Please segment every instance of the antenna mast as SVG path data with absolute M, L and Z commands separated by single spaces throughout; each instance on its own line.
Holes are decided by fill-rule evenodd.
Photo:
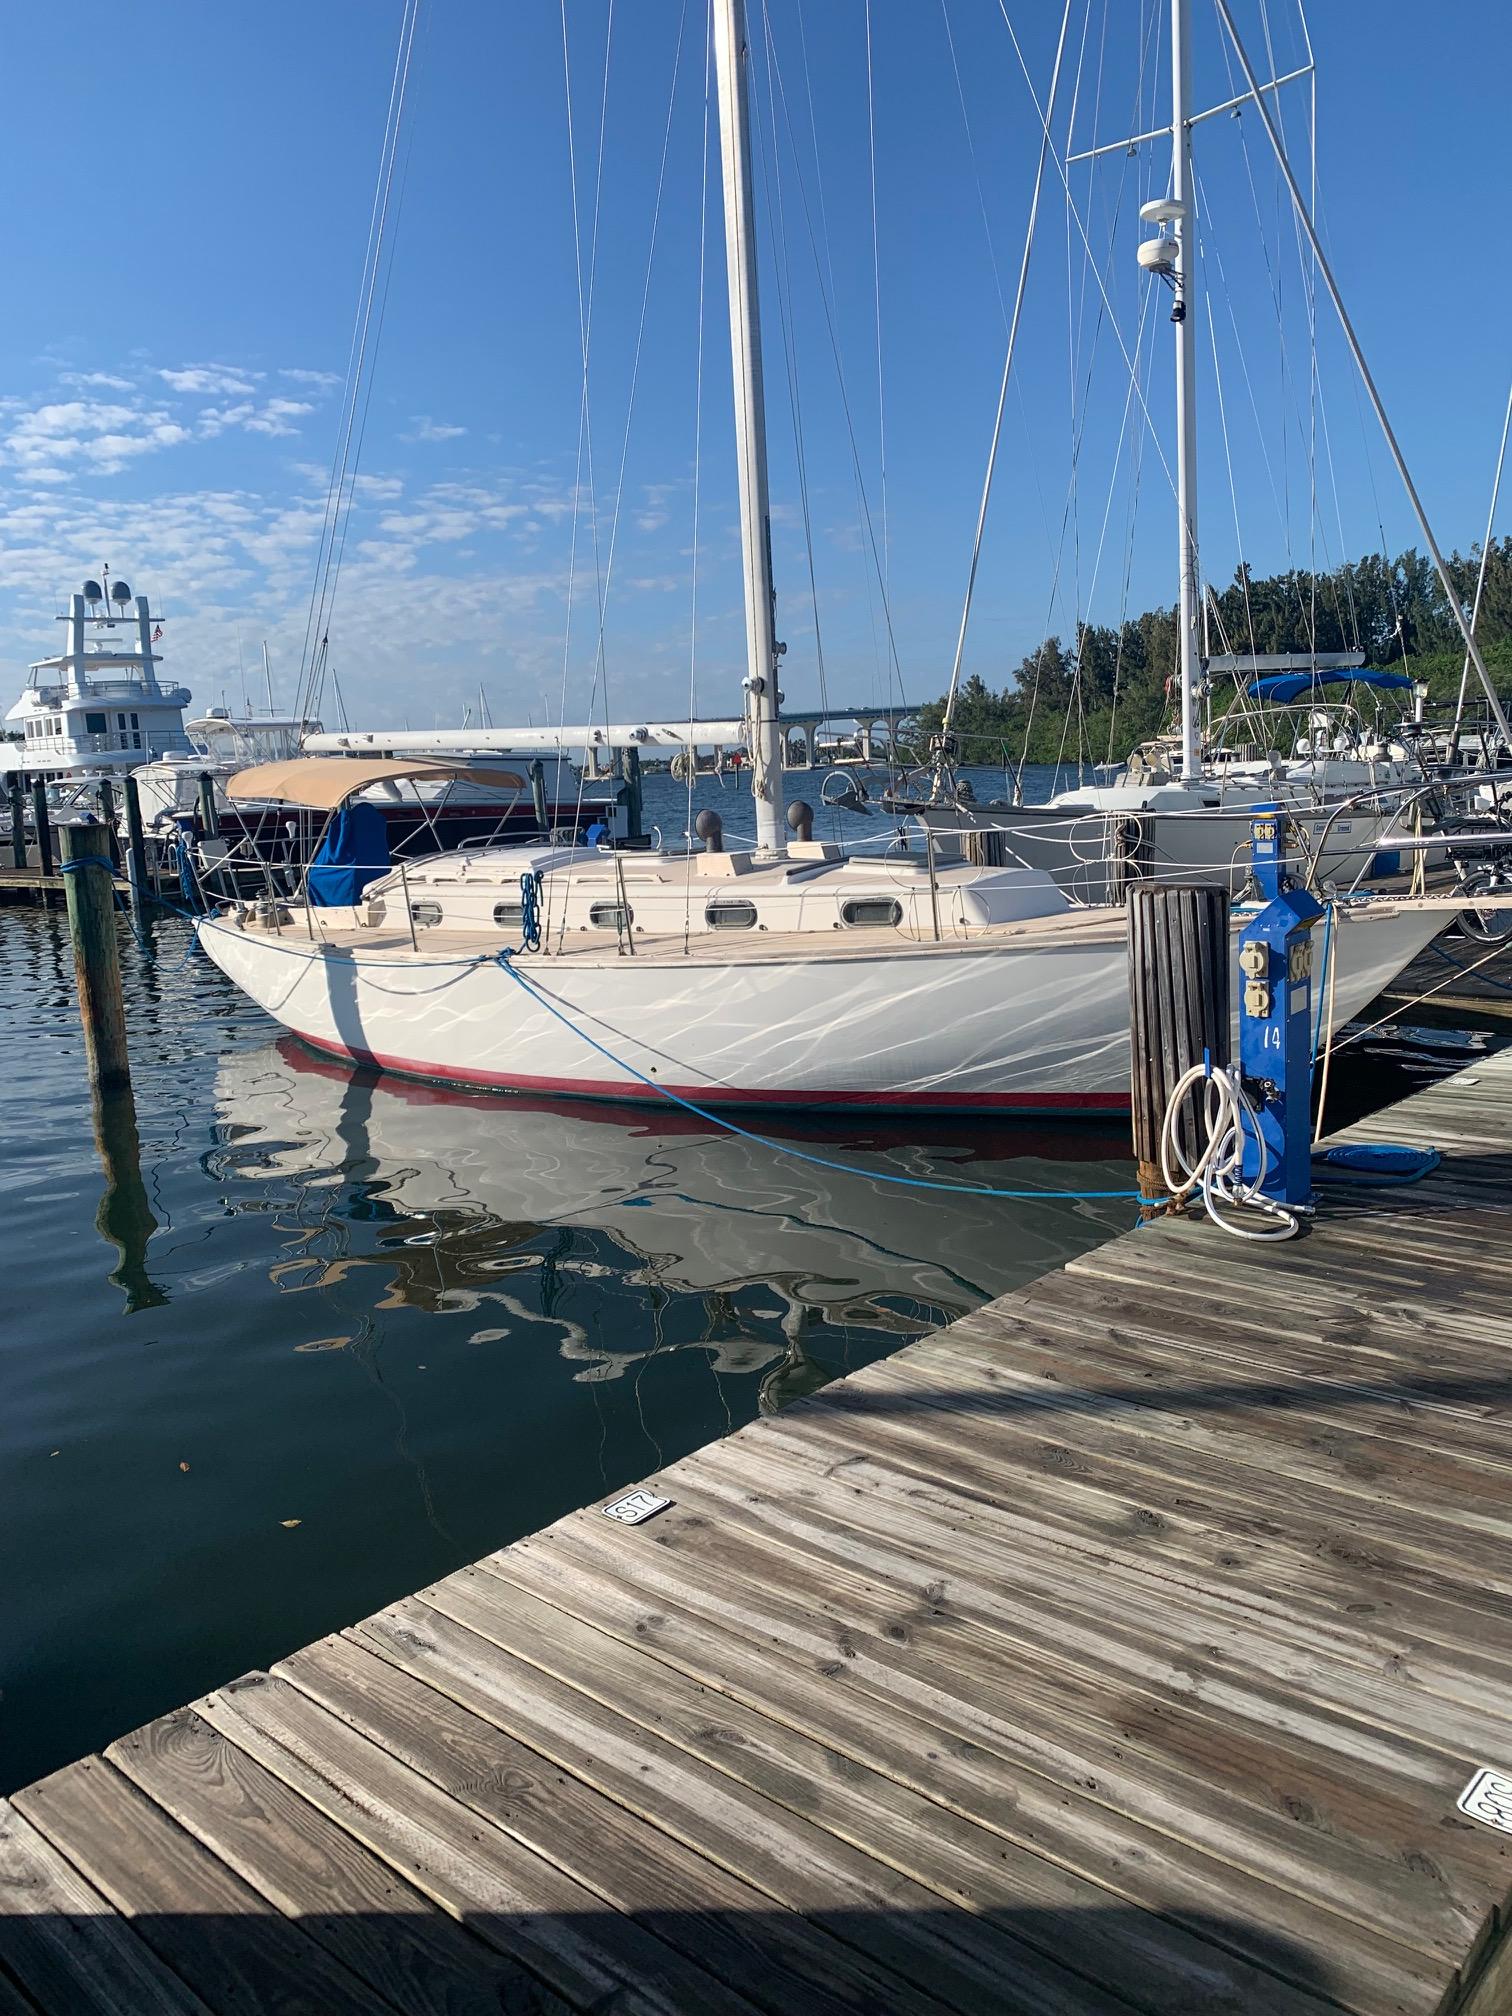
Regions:
M 776 641 L 753 198 L 748 93 L 749 46 L 744 0 L 713 0 L 713 26 L 718 89 L 729 302 L 747 637 L 746 716 L 750 738 L 758 850 L 773 853 L 783 852 L 783 746 L 779 715 L 778 664 L 785 647 Z

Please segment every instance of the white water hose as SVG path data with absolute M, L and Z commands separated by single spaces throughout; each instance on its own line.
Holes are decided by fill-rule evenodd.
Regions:
M 1181 1205 L 1198 1190 L 1208 1215 L 1224 1231 L 1248 1240 L 1287 1239 L 1300 1231 L 1299 1216 L 1261 1194 L 1269 1160 L 1256 1109 L 1244 1090 L 1237 1067 L 1211 1068 L 1201 1063 L 1188 1070 L 1175 1086 L 1168 1105 L 1161 1133 L 1161 1170 L 1173 1204 Z M 1181 1142 L 1178 1123 L 1184 1100 L 1199 1087 L 1204 1087 L 1201 1113 L 1207 1137 L 1194 1162 L 1189 1162 Z M 1246 1184 L 1242 1174 L 1246 1125 L 1257 1145 L 1260 1163 L 1254 1180 Z M 1246 1225 L 1223 1213 L 1247 1212 L 1267 1222 Z

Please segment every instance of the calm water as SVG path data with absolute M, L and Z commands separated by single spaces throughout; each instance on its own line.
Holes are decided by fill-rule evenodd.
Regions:
M 284 1038 L 195 953 L 177 919 L 154 927 L 152 957 L 124 938 L 136 1108 L 91 1118 L 64 926 L 56 914 L 0 910 L 0 1063 L 7 1115 L 0 1151 L 0 1260 L 8 1292 L 0 1349 L 0 1789 L 23 1782 L 219 1682 L 320 1635 L 1031 1278 L 1128 1223 L 1126 1205 L 948 1196 L 879 1182 L 884 1172 L 1045 1190 L 1118 1188 L 1129 1182 L 1124 1130 L 914 1124 L 895 1136 L 850 1121 L 783 1129 L 783 1139 L 844 1161 L 846 1173 L 824 1172 L 679 1115 L 470 1097 L 339 1070 Z M 1335 1083 L 1343 1100 L 1400 1086 L 1378 1054 Z

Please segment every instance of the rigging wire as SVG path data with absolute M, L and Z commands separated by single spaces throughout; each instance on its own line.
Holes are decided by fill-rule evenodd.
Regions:
M 950 20 L 949 0 L 940 0 L 941 12 L 977 199 L 994 287 L 998 301 L 1003 332 L 1006 340 L 1009 328 L 1009 315 L 966 97 Z M 1048 549 L 1053 557 L 1054 547 L 1038 459 L 1030 456 L 1030 465 L 1034 480 L 1036 498 Z M 1014 388 L 1021 418 L 1027 435 L 1028 421 L 1021 381 L 1015 377 Z
M 864 533 L 881 595 L 891 674 L 896 683 L 900 707 L 906 704 L 890 601 L 885 588 L 879 543 L 865 484 L 857 436 L 830 293 L 826 287 L 813 214 L 795 138 L 786 87 L 774 45 L 768 0 L 761 0 L 767 59 L 777 89 L 777 98 L 794 163 L 827 335 L 834 364 L 853 470 L 861 506 Z M 822 177 L 817 185 L 822 200 Z M 771 142 L 776 147 L 775 132 Z
M 1066 169 L 1052 143 L 1049 152 L 1100 293 L 1108 324 L 1112 329 L 1127 371 L 1137 377 L 1135 360 L 1131 357 L 1104 281 L 1093 256 L 1088 233 L 1071 189 Z M 1004 0 L 999 0 L 999 8 L 1041 128 L 1048 131 L 1047 113 L 1041 105 Z M 1163 473 L 1174 500 L 1177 494 L 1176 480 L 1160 440 L 1160 435 L 1142 391 L 1138 395 L 1141 411 L 1161 463 Z
M 773 225 L 777 306 L 787 385 L 804 540 L 811 612 L 814 631 L 816 667 L 821 707 L 829 708 L 828 682 L 817 590 L 817 575 L 806 443 L 795 332 L 795 314 L 780 150 L 774 144 L 758 148 L 768 216 Z M 770 130 L 774 136 L 777 128 L 772 66 L 768 62 L 766 76 Z
M 389 209 L 403 123 L 420 0 L 404 0 L 403 10 L 373 196 L 333 458 L 322 514 L 315 569 L 296 684 L 296 715 L 312 716 L 318 646 L 328 616 L 330 579 L 337 529 L 344 508 L 350 509 L 347 479 L 363 384 L 379 277 L 388 240 Z
M 683 0 L 677 31 L 665 126 L 656 186 L 651 229 L 627 399 L 626 414 L 599 606 L 595 682 L 603 676 L 606 727 L 608 722 L 608 684 L 605 651 L 605 624 L 607 603 L 611 587 L 624 492 L 624 485 L 643 353 L 656 251 L 658 242 L 687 15 L 687 0 Z
M 1500 441 L 1470 620 L 1470 630 L 1474 633 L 1479 616 L 1486 580 L 1502 477 L 1512 420 L 1512 386 L 1510 386 Z M 1470 652 L 1467 647 L 1464 657 L 1451 742 L 1451 751 L 1457 746 L 1464 715 L 1471 664 Z
M 696 361 L 695 365 L 688 685 L 689 742 L 686 752 L 686 823 L 687 856 L 684 891 L 684 956 L 690 949 L 694 840 L 693 803 L 697 763 L 691 725 L 697 716 L 698 604 L 702 483 L 702 437 L 705 340 L 711 88 L 713 52 L 711 10 L 705 9 L 706 29 L 701 153 Z
M 883 349 L 878 218 L 872 22 L 872 0 L 865 0 L 865 42 L 874 316 L 876 353 L 880 511 L 882 531 L 882 588 L 885 596 L 890 589 L 890 539 L 887 470 Z
M 974 535 L 961 616 L 942 723 L 942 734 L 948 734 L 953 719 L 988 510 L 1002 432 L 1002 424 L 1026 290 L 1046 160 L 1053 152 L 1052 127 L 1073 0 L 1065 0 L 1048 98 L 1048 113 L 1042 121 L 1042 135 L 996 410 Z
M 567 0 L 560 0 L 570 196 L 573 228 L 581 371 L 577 446 L 569 556 L 558 745 L 555 778 L 559 792 L 563 761 L 573 612 L 576 596 L 577 559 L 585 473 L 598 614 L 602 622 L 603 583 L 598 532 L 596 482 L 593 460 L 590 385 L 591 342 L 607 121 L 607 105 L 614 19 L 614 0 L 610 0 L 606 20 L 593 210 L 587 268 L 585 273 L 567 8 Z M 580 828 L 586 783 L 586 765 L 578 774 L 574 826 Z M 559 945 L 565 928 L 565 907 L 559 923 Z M 587 706 L 590 720 L 597 681 Z
M 1323 254 L 1316 230 L 1261 92 L 1249 58 L 1234 23 L 1229 0 L 1214 0 L 1254 101 L 1296 210 L 1318 255 L 1319 271 L 1329 292 L 1340 325 L 1439 578 L 1444 593 L 1483 686 L 1489 708 L 1504 739 L 1512 743 L 1512 729 L 1456 592 L 1445 560 L 1378 391 L 1329 264 Z
M 807 16 L 803 0 L 798 0 L 795 9 L 803 83 L 809 149 L 814 163 L 815 199 L 830 300 L 837 302 L 840 298 L 834 265 L 833 240 L 829 222 L 806 24 Z M 865 576 L 868 615 L 879 705 L 886 705 L 892 676 L 877 628 L 877 593 L 871 573 Z M 781 190 L 781 163 L 774 89 L 775 39 L 764 1 L 763 27 L 767 57 L 767 85 L 770 125 L 769 143 L 776 166 L 777 187 Z M 859 545 L 866 545 L 866 506 L 858 459 L 851 476 L 856 495 L 856 532 Z M 790 130 L 795 169 L 801 177 L 796 141 Z M 788 286 L 790 303 L 794 299 L 789 277 Z

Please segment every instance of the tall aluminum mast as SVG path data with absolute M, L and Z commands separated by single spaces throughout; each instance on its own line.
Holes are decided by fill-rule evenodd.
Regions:
M 1172 201 L 1175 248 L 1173 321 L 1176 333 L 1177 500 L 1179 535 L 1179 665 L 1182 729 L 1182 780 L 1193 781 L 1202 769 L 1198 700 L 1203 667 L 1199 639 L 1200 595 L 1197 537 L 1196 370 L 1196 329 L 1194 309 L 1195 235 L 1192 213 L 1190 107 L 1191 79 L 1190 0 L 1172 0 L 1171 41 L 1172 69 Z
M 772 579 L 766 433 L 762 372 L 747 83 L 749 56 L 744 0 L 713 0 L 713 26 L 718 89 L 738 473 L 739 478 L 747 637 L 746 719 L 749 725 L 758 849 L 780 853 L 784 844 L 782 733 L 779 720 L 778 664 L 783 648 L 775 639 L 775 597 Z

